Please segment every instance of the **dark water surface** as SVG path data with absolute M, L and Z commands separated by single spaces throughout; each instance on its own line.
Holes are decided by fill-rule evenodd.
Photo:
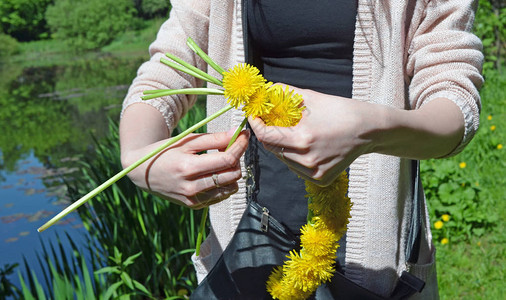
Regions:
M 12 282 L 18 283 L 17 271 L 24 269 L 23 256 L 36 273 L 40 272 L 35 254 L 41 251 L 41 242 L 54 243 L 56 234 L 64 236 L 67 231 L 77 243 L 86 241 L 86 232 L 79 217 L 76 213 L 69 215 L 58 224 L 40 234 L 35 230 L 68 205 L 67 191 L 62 179 L 70 180 L 79 166 L 79 160 L 93 153 L 93 136 L 99 139 L 108 134 L 109 119 L 118 120 L 122 100 L 139 66 L 146 57 L 131 57 L 121 58 L 101 54 L 93 59 L 83 60 L 76 59 L 63 65 L 53 65 L 38 67 L 21 67 L 10 64 L 0 64 L 0 267 L 7 264 L 20 263 L 14 275 L 9 277 Z

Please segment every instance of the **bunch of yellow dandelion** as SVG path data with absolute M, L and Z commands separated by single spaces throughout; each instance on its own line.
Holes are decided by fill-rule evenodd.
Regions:
M 346 172 L 342 172 L 332 184 L 326 187 L 321 187 L 308 181 L 305 182 L 309 200 L 309 208 L 311 217 L 307 224 L 301 228 L 301 249 L 299 253 L 292 251 L 287 257 L 288 259 L 283 266 L 276 267 L 267 281 L 267 289 L 274 299 L 307 299 L 323 283 L 331 279 L 335 271 L 335 262 L 337 250 L 339 246 L 338 242 L 344 234 L 350 217 L 350 212 L 352 204 L 347 195 L 348 185 L 348 180 Z

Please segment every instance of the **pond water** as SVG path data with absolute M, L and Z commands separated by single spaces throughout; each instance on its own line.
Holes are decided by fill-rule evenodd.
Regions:
M 0 64 L 0 267 L 17 262 L 21 266 L 8 278 L 19 286 L 17 271 L 24 270 L 23 256 L 36 273 L 41 272 L 36 258 L 41 249 L 41 243 L 54 243 L 57 235 L 64 236 L 66 231 L 77 242 L 86 240 L 86 232 L 77 213 L 69 215 L 58 224 L 42 233 L 36 232 L 39 227 L 68 205 L 68 198 L 62 176 L 69 180 L 77 170 L 79 160 L 93 154 L 93 137 L 100 138 L 106 136 L 109 131 L 109 119 L 118 120 L 121 102 L 138 67 L 147 57 L 117 57 L 102 54 L 87 60 L 76 59 L 62 65 L 50 65 L 34 67 L 22 67 L 11 64 Z

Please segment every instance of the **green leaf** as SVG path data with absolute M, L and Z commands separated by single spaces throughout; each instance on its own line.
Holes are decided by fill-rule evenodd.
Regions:
M 120 267 L 112 267 L 108 266 L 110 267 L 104 267 L 94 272 L 94 274 L 100 274 L 109 273 L 120 274 L 121 272 L 119 268 Z
M 135 287 L 136 288 L 141 291 L 147 295 L 151 296 L 151 294 L 146 288 L 146 287 L 139 282 L 135 280 L 133 280 L 133 283 Z
M 134 289 L 133 283 L 131 278 L 126 272 L 122 272 L 120 276 L 124 284 L 126 284 L 131 290 L 135 290 Z
M 141 254 L 142 256 L 142 251 L 129 257 L 123 262 L 123 266 L 125 266 L 125 267 L 134 263 L 135 259 L 139 257 Z
M 104 296 L 104 299 L 107 300 L 111 298 L 111 297 L 115 295 L 116 290 L 124 283 L 122 282 L 117 282 L 113 284 L 107 289 L 107 290 Z

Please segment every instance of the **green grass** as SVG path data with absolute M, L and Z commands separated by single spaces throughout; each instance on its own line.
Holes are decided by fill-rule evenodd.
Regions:
M 123 54 L 125 55 L 130 54 L 138 54 L 140 53 L 144 55 L 148 55 L 148 48 L 149 44 L 155 40 L 156 34 L 161 26 L 165 19 L 155 19 L 146 21 L 143 29 L 136 31 L 132 30 L 128 31 L 123 34 L 119 36 L 110 44 L 102 48 L 102 52 L 109 52 Z
M 466 167 L 460 170 L 465 178 L 470 178 L 479 189 L 480 209 L 486 212 L 486 218 L 494 222 L 494 227 L 479 235 L 475 235 L 463 242 L 453 243 L 451 234 L 449 244 L 443 245 L 439 241 L 435 241 L 437 248 L 438 279 L 441 299 L 503 299 L 506 288 L 504 281 L 506 266 L 506 230 L 504 221 L 506 217 L 506 168 L 505 149 L 500 146 L 506 144 L 506 89 L 506 75 L 488 71 L 486 84 L 481 91 L 482 101 L 481 126 L 473 141 L 462 153 L 449 159 L 455 163 L 466 162 Z M 429 204 L 435 199 L 429 199 Z

